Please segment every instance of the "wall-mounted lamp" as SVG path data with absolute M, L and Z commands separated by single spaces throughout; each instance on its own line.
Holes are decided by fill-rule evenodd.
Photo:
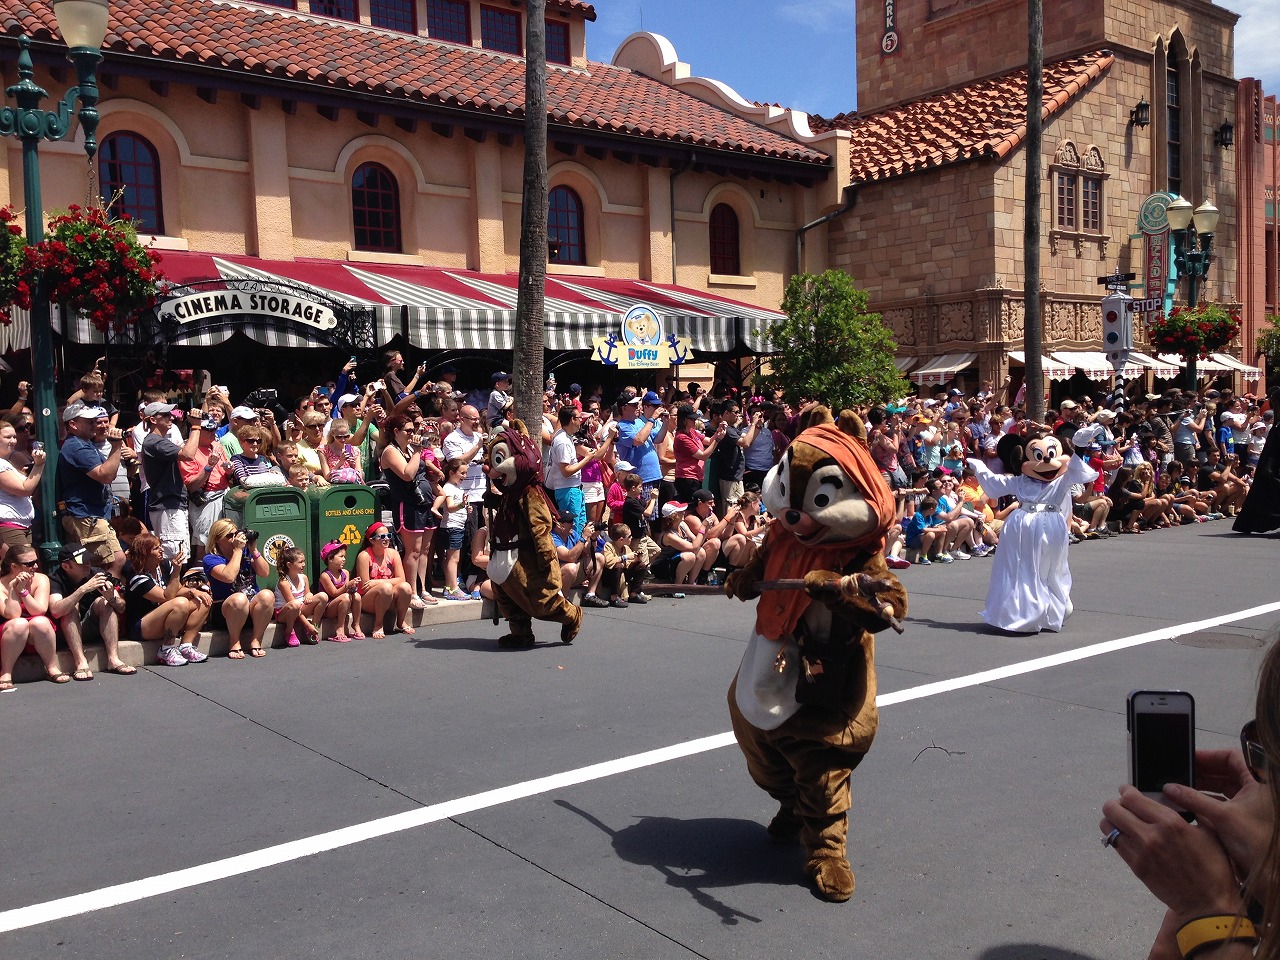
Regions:
M 1224 121 L 1214 134 L 1214 144 L 1219 147 L 1226 148 L 1232 148 L 1234 141 L 1234 125 L 1229 121 Z
M 1130 124 L 1140 128 L 1144 128 L 1148 126 L 1150 122 L 1150 105 L 1143 97 L 1134 108 L 1130 111 Z

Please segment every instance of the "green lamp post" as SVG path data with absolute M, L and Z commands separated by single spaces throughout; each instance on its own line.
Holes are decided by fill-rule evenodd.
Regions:
M 101 48 L 108 28 L 108 0 L 54 0 L 53 7 L 63 39 L 69 48 L 68 58 L 77 68 L 77 84 L 68 90 L 53 112 L 39 107 L 48 94 L 35 83 L 29 38 L 21 36 L 18 62 L 19 82 L 7 88 L 6 93 L 18 106 L 0 108 L 0 135 L 16 137 L 22 141 L 24 196 L 27 238 L 32 245 L 44 239 L 44 222 L 38 151 L 41 140 L 57 141 L 69 134 L 73 112 L 79 102 L 78 118 L 85 136 L 85 150 L 91 160 L 96 152 L 97 104 L 99 99 L 95 71 L 102 58 Z M 37 440 L 43 443 L 48 458 L 40 486 L 40 548 L 48 563 L 56 556 L 60 539 L 55 517 L 55 486 L 57 449 L 57 405 L 50 307 L 46 292 L 37 283 L 30 314 L 33 379 L 33 405 Z
M 1173 240 L 1175 265 L 1179 276 L 1187 277 L 1187 298 L 1189 309 L 1198 308 L 1201 283 L 1207 276 L 1212 259 L 1212 243 L 1220 212 L 1207 200 L 1193 211 L 1191 203 L 1179 195 L 1167 208 L 1167 216 Z M 1186 388 L 1194 393 L 1197 389 L 1197 358 L 1191 355 L 1186 362 Z

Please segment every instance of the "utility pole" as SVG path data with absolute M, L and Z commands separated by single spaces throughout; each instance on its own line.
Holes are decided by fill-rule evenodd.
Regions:
M 513 386 L 516 413 L 533 434 L 541 430 L 543 380 L 545 275 L 548 253 L 547 230 L 547 74 L 545 40 L 545 0 L 526 0 L 526 26 L 525 59 L 526 67 L 525 142 L 519 276 L 514 343 Z
M 1043 0 L 1028 0 L 1028 45 L 1027 114 L 1024 226 L 1024 347 L 1026 386 L 1025 396 L 1028 418 L 1035 422 L 1044 422 L 1043 330 L 1040 309 L 1040 292 L 1042 139 L 1043 79 Z

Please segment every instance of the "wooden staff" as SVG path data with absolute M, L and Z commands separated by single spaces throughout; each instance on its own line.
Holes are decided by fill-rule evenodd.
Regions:
M 706 595 L 723 594 L 724 588 L 720 585 L 651 583 L 643 585 L 646 592 L 659 595 L 682 593 L 688 595 Z M 806 581 L 800 578 L 757 581 L 753 584 L 753 589 L 758 592 L 805 589 Z M 834 592 L 850 597 L 861 592 L 856 575 L 843 576 L 838 584 L 833 585 Z M 904 628 L 900 620 L 892 614 L 892 606 L 886 602 L 879 602 L 879 613 L 898 634 L 904 633 Z M 866 585 L 874 600 L 876 594 L 883 593 L 893 589 L 892 584 L 882 579 L 868 578 Z

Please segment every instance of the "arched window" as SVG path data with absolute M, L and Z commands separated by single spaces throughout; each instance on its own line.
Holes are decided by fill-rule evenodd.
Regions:
M 359 166 L 352 177 L 351 198 L 355 246 L 356 250 L 399 253 L 402 249 L 401 238 L 400 207 L 397 182 L 389 170 L 377 163 L 368 162 Z
M 577 193 L 569 187 L 561 185 L 554 188 L 548 194 L 548 220 L 549 262 L 563 264 L 586 265 L 582 200 Z
M 709 225 L 710 261 L 710 273 L 715 274 L 736 276 L 741 274 L 741 266 L 739 236 L 739 222 L 736 212 L 728 204 L 720 203 L 715 206 L 711 212 Z
M 1167 176 L 1167 190 L 1176 196 L 1182 195 L 1182 142 L 1183 138 L 1182 107 L 1182 89 L 1181 66 L 1175 54 L 1172 50 L 1169 55 L 1166 73 L 1166 92 Z
M 127 214 L 133 218 L 140 233 L 163 234 L 164 229 L 160 182 L 160 169 L 156 150 L 147 140 L 132 132 L 116 132 L 107 136 L 99 146 L 100 169 L 100 195 L 104 209 L 115 200 L 110 209 L 113 214 Z

